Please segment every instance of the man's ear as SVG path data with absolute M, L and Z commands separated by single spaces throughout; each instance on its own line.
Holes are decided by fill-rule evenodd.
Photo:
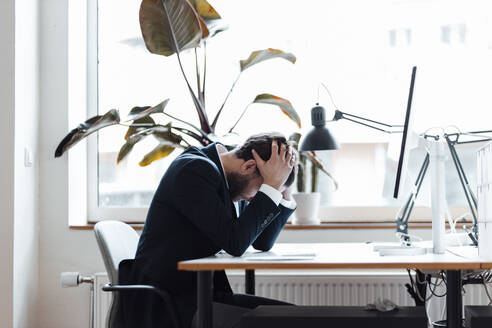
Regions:
M 255 172 L 256 170 L 256 162 L 254 159 L 250 159 L 241 164 L 240 170 L 242 174 L 248 175 Z

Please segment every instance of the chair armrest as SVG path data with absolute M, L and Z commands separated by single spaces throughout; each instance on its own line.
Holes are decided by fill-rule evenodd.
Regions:
M 117 285 L 107 284 L 102 287 L 102 291 L 109 292 L 114 292 L 119 291 L 117 292 L 137 291 L 135 290 L 148 291 L 153 292 L 159 295 L 164 302 L 168 308 L 173 324 L 175 328 L 179 328 L 180 327 L 178 319 L 176 310 L 172 301 L 171 295 L 167 292 L 154 286 L 150 285 Z
M 104 291 L 110 291 L 108 292 L 117 291 L 140 290 L 145 290 L 156 291 L 159 289 L 155 287 L 150 285 L 117 285 L 107 284 L 102 287 L 103 292 Z M 164 293 L 168 294 L 165 292 L 164 292 Z

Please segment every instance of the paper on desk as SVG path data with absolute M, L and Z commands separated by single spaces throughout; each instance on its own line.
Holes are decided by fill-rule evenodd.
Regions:
M 254 257 L 256 256 L 250 257 L 245 257 L 246 262 L 247 261 L 290 261 L 307 260 L 311 260 L 315 258 L 314 256 L 287 256 L 279 255 L 277 256 L 268 256 Z
M 301 251 L 290 250 L 288 251 L 275 251 L 277 252 L 269 251 L 263 251 L 247 252 L 246 255 L 251 256 L 288 256 L 286 257 L 293 256 L 306 256 L 315 257 L 317 254 L 314 252 L 310 252 L 299 250 Z
M 267 251 L 269 252 L 262 252 L 246 253 L 244 256 L 245 260 L 250 261 L 283 261 L 304 260 L 308 260 L 312 259 L 316 257 L 316 253 L 300 252 L 291 251 L 287 253 L 277 252 L 273 252 Z

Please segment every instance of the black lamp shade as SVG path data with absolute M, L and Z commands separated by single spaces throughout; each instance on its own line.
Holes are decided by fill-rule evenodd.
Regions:
M 321 106 L 316 106 L 312 108 L 311 113 L 312 125 L 315 127 L 309 131 L 303 139 L 299 149 L 302 153 L 302 151 L 312 151 L 331 150 L 340 149 L 338 143 L 329 131 L 325 126 L 325 109 Z
M 338 149 L 340 148 L 337 142 L 329 131 L 326 127 L 315 127 L 309 131 L 309 132 L 304 138 L 302 142 L 300 147 L 300 151 L 309 151 L 332 150 Z

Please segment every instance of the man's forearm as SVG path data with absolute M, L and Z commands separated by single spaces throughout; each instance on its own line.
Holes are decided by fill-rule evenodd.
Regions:
M 282 229 L 290 216 L 295 210 L 281 205 L 279 205 L 280 213 L 256 239 L 253 244 L 253 247 L 258 250 L 267 251 L 271 249 Z

